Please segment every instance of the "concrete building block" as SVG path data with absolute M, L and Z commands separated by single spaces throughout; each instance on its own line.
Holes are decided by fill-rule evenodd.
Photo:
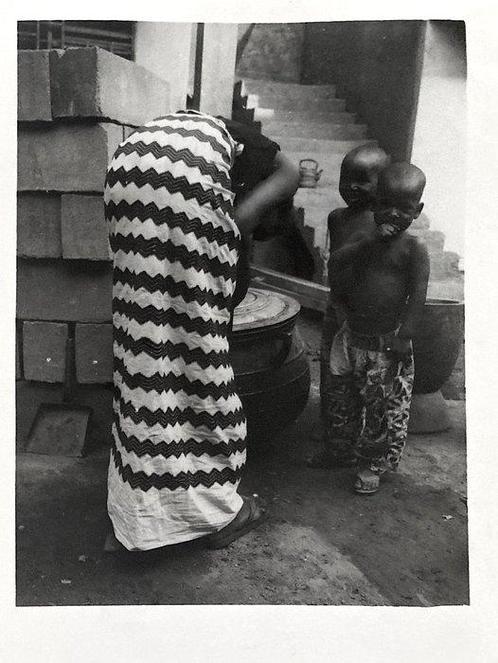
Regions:
M 63 398 L 63 386 L 59 384 L 54 384 L 31 382 L 21 380 L 16 383 L 16 450 L 19 452 L 24 451 L 30 430 L 39 408 L 42 403 L 61 403 Z
M 17 318 L 28 320 L 94 322 L 106 322 L 111 321 L 112 269 L 110 264 L 101 262 L 39 261 L 19 260 L 17 275 Z
M 61 221 L 62 253 L 64 259 L 110 260 L 107 224 L 104 215 L 104 206 L 102 196 L 70 194 L 64 194 L 61 198 Z
M 96 47 L 67 49 L 54 65 L 51 78 L 52 90 L 52 114 L 54 118 L 103 118 L 131 125 L 139 125 L 158 116 L 166 114 L 170 111 L 169 102 L 169 86 L 167 82 L 135 63 Z
M 56 258 L 62 255 L 61 239 L 61 207 L 60 196 L 52 194 L 40 193 L 27 193 L 17 195 L 17 255 L 21 257 L 48 258 Z
M 66 347 L 68 335 L 68 328 L 66 324 L 41 322 L 23 322 L 23 353 L 24 373 L 26 380 L 55 383 L 64 383 L 66 360 Z
M 122 140 L 122 126 L 110 123 L 51 125 L 47 127 L 22 127 L 18 134 L 18 191 L 99 192 L 103 191 L 106 169 L 117 147 Z
M 136 129 L 136 127 L 129 126 L 123 125 L 122 130 L 123 128 L 123 140 L 126 140 Z
M 50 85 L 50 62 L 57 58 L 57 52 L 46 50 L 19 50 L 18 55 L 18 121 L 52 121 Z
M 77 324 L 75 335 L 76 363 L 76 373 L 77 381 L 82 384 L 89 383 L 101 383 L 112 382 L 113 376 L 112 324 Z

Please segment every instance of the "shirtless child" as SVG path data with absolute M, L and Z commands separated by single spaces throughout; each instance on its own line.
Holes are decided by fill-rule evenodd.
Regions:
M 327 219 L 331 252 L 337 250 L 356 232 L 375 228 L 372 209 L 376 194 L 378 175 L 390 162 L 390 158 L 381 148 L 371 145 L 365 145 L 356 148 L 346 154 L 341 165 L 339 191 L 347 207 L 337 208 L 330 213 Z M 322 424 L 326 421 L 331 399 L 336 393 L 330 391 L 330 351 L 333 338 L 344 320 L 343 305 L 342 299 L 351 279 L 351 268 L 347 267 L 330 279 L 330 296 L 323 322 L 320 359 L 320 387 Z M 328 430 L 325 425 L 321 437 L 321 445 L 317 452 L 308 459 L 308 466 L 316 467 L 348 466 L 356 462 L 349 443 L 341 443 L 340 439 L 329 439 Z
M 354 488 L 358 493 L 369 494 L 378 491 L 381 474 L 398 466 L 406 441 L 414 373 L 412 343 L 416 323 L 425 302 L 429 275 L 429 259 L 426 247 L 419 239 L 405 232 L 424 207 L 420 201 L 425 185 L 425 176 L 420 169 L 408 163 L 394 163 L 379 174 L 374 216 L 375 227 L 365 227 L 352 234 L 343 246 L 331 252 L 329 262 L 329 274 L 332 283 L 347 271 L 349 282 L 341 297 L 346 320 L 334 337 L 330 354 L 331 384 L 331 400 L 327 409 L 326 425 L 330 439 L 341 439 L 358 458 L 359 468 Z

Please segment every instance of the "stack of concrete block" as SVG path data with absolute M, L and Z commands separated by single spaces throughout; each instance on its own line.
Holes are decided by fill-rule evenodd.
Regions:
M 97 47 L 61 50 L 18 51 L 18 178 L 17 245 L 18 258 L 16 363 L 18 396 L 29 392 L 31 416 L 36 410 L 32 401 L 43 400 L 59 401 L 65 376 L 67 339 L 75 338 L 75 380 L 78 385 L 103 385 L 112 381 L 111 268 L 102 196 L 106 168 L 115 150 L 136 126 L 171 111 L 168 84 L 142 67 Z M 24 436 L 30 425 L 21 407 L 17 412 L 22 421 L 20 436 Z

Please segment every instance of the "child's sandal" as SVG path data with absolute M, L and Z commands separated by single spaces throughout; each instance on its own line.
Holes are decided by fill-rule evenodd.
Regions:
M 375 474 L 368 470 L 365 472 L 359 472 L 356 476 L 354 487 L 355 492 L 359 494 L 372 494 L 376 493 L 379 489 L 380 485 L 380 478 L 378 474 Z

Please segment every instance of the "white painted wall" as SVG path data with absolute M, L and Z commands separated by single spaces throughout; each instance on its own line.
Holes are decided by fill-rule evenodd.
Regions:
M 237 43 L 238 24 L 206 23 L 204 27 L 204 39 L 202 63 L 200 110 L 213 115 L 222 115 L 226 117 L 231 117 L 235 71 L 235 63 Z
M 167 81 L 170 86 L 170 110 L 175 111 L 186 108 L 186 99 L 189 82 L 191 49 L 193 30 L 191 23 L 137 22 L 135 34 L 135 62 Z
M 424 196 L 425 212 L 430 221 L 431 229 L 443 231 L 446 237 L 445 249 L 464 255 L 466 163 L 466 79 L 465 48 L 462 42 L 457 39 L 454 27 L 431 21 L 427 26 L 420 91 L 417 112 L 412 157 L 412 162 L 423 170 L 428 178 Z

